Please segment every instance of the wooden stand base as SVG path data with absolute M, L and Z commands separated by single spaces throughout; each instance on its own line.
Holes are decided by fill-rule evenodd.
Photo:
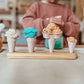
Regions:
M 77 59 L 77 54 L 75 53 L 71 53 L 71 54 L 68 52 L 58 52 L 56 51 L 52 53 L 49 53 L 49 51 L 36 51 L 32 53 L 30 53 L 26 51 L 18 51 L 11 53 L 7 53 L 7 57 L 13 59 L 60 59 L 69 60 L 73 60 Z

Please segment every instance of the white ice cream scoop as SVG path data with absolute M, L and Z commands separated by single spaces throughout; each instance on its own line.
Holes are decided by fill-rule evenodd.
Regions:
M 5 27 L 6 26 L 2 23 L 0 23 L 0 33 Z

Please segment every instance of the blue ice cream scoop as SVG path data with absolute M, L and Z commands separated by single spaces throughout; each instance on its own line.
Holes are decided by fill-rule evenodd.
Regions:
M 30 37 L 31 38 L 38 36 L 38 30 L 37 30 L 32 27 L 28 28 L 30 29 L 26 29 L 23 31 L 24 35 L 22 35 L 26 38 Z

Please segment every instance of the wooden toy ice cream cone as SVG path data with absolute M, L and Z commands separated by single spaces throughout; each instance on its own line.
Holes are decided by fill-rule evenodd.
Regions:
M 35 42 L 36 42 L 36 38 L 27 38 L 28 48 L 29 53 L 30 52 L 34 52 Z
M 70 53 L 73 53 L 76 45 L 77 41 L 74 37 L 69 37 L 67 38 L 68 44 L 68 45 Z
M 51 54 L 54 50 L 55 40 L 56 39 L 51 38 L 49 38 L 48 40 L 49 46 L 49 50 Z
M 54 24 L 55 23 L 50 23 L 47 27 L 43 29 L 43 37 L 46 39 L 48 39 L 49 46 L 49 50 L 51 54 L 54 50 L 55 40 L 61 38 L 62 37 L 62 33 L 61 29 Z
M 76 44 L 77 43 L 68 41 L 68 44 L 70 53 L 73 53 L 75 48 Z
M 15 51 L 16 39 L 8 37 L 7 36 L 8 48 L 9 52 L 14 52 Z
M 10 29 L 6 32 L 5 36 L 7 36 L 8 48 L 9 52 L 14 52 L 15 50 L 16 41 L 18 36 L 17 31 L 16 33 L 15 29 Z
M 55 40 L 61 38 L 62 36 L 62 34 L 58 35 L 55 35 L 51 34 L 53 35 L 49 34 L 43 33 L 43 37 L 46 39 L 48 39 L 49 46 L 49 50 L 51 54 L 54 50 Z
M 33 52 L 34 52 L 34 50 L 36 39 L 37 34 L 38 36 L 38 30 L 34 29 L 33 27 L 29 27 L 31 28 L 26 29 L 23 31 L 25 39 L 26 38 L 27 38 L 28 50 L 30 53 Z

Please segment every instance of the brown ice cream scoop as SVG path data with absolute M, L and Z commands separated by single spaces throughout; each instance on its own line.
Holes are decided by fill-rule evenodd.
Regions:
M 53 30 L 53 34 L 62 34 L 62 32 L 59 28 L 58 30 Z
M 67 39 L 68 41 L 77 43 L 77 39 L 76 39 L 73 37 L 67 37 Z
M 49 23 L 47 27 L 43 29 L 43 33 L 52 34 L 62 34 L 63 33 L 61 29 L 55 24 L 54 23 L 50 23 L 50 25 Z

